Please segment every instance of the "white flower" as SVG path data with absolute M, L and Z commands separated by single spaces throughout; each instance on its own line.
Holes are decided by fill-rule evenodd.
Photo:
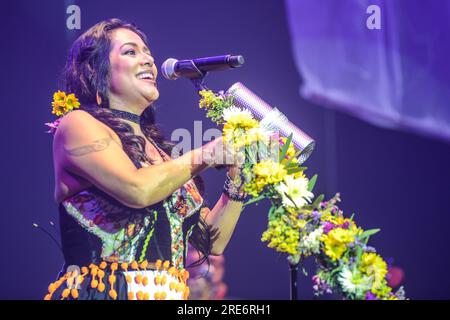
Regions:
M 350 294 L 355 294 L 358 299 L 363 299 L 366 292 L 371 289 L 372 277 L 365 276 L 357 270 L 353 271 L 346 266 L 339 272 L 338 280 L 342 287 L 342 290 Z
M 283 205 L 289 207 L 295 207 L 300 208 L 310 202 L 314 195 L 307 189 L 308 185 L 308 179 L 305 177 L 294 178 L 292 175 L 287 175 L 284 179 L 276 188 L 277 192 L 281 195 L 282 199 Z
M 233 117 L 241 114 L 247 116 L 253 117 L 250 111 L 246 109 L 243 110 L 243 109 L 233 106 L 230 107 L 223 110 L 223 118 L 225 121 L 226 122 Z
M 318 228 L 311 232 L 307 235 L 301 238 L 300 243 L 300 251 L 301 249 L 303 255 L 319 254 L 320 252 L 320 237 L 322 236 L 323 232 L 323 228 L 322 226 Z

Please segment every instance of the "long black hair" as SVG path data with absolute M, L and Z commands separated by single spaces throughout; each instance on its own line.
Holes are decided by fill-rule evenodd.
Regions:
M 132 127 L 113 114 L 109 107 L 108 90 L 110 82 L 110 64 L 109 55 L 112 47 L 110 35 L 111 31 L 120 28 L 126 28 L 137 34 L 148 47 L 146 35 L 135 25 L 118 19 L 110 19 L 99 22 L 84 33 L 72 44 L 63 73 L 64 88 L 66 92 L 74 93 L 81 103 L 80 109 L 84 110 L 116 132 L 122 143 L 124 151 L 138 168 L 141 162 L 147 161 L 153 163 L 147 156 L 145 150 L 146 139 L 134 134 Z M 161 131 L 155 123 L 155 114 L 153 106 L 148 106 L 141 116 L 141 129 L 148 140 L 153 141 L 168 154 L 172 154 L 173 143 L 165 139 Z M 208 260 L 212 245 L 211 231 L 201 216 L 199 222 L 194 229 L 191 238 L 191 242 L 201 254 L 201 261 L 194 263 L 197 264 Z M 200 176 L 196 176 L 194 180 L 202 196 L 205 194 L 204 183 Z

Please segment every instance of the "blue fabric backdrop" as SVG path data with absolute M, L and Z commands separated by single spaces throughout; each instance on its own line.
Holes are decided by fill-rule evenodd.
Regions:
M 446 0 L 435 0 L 431 2 L 398 0 L 394 1 L 364 0 L 339 1 L 333 0 L 286 0 L 286 11 L 289 22 L 295 62 L 304 81 L 301 86 L 301 94 L 306 98 L 334 108 L 338 108 L 378 125 L 394 128 L 403 128 L 439 137 L 450 141 L 450 65 L 448 61 L 450 54 L 450 34 L 445 31 L 450 29 L 450 2 Z M 378 14 L 367 8 L 375 3 L 379 9 L 379 29 L 368 29 L 367 24 Z

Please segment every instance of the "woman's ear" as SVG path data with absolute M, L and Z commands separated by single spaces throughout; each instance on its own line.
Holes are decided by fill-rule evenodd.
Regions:
M 101 106 L 102 102 L 102 100 L 98 91 L 96 93 L 96 101 L 98 106 Z

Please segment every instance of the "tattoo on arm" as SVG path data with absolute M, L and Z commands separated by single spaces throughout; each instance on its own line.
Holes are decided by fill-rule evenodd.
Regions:
M 112 139 L 111 137 L 101 139 L 97 140 L 90 144 L 79 147 L 72 149 L 66 149 L 66 151 L 69 155 L 74 156 L 81 156 L 94 152 L 96 152 L 104 150 L 108 147 Z

